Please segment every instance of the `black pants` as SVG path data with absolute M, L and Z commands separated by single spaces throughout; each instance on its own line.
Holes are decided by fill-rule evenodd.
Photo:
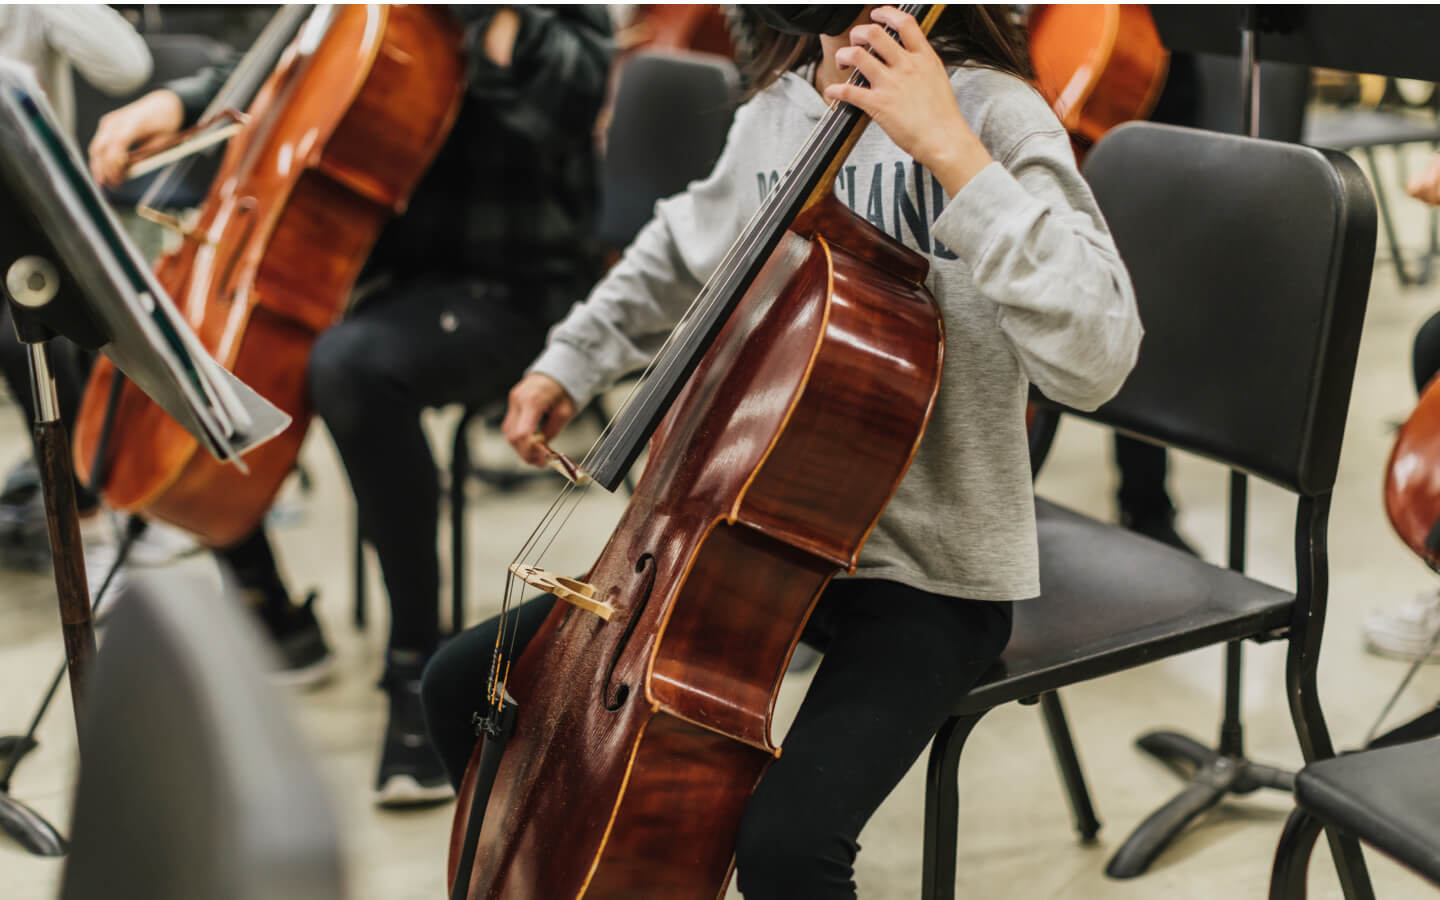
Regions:
M 1169 520 L 1174 513 L 1174 506 L 1167 489 L 1168 452 L 1165 447 L 1126 436 L 1117 432 L 1114 437 L 1115 462 L 1120 476 L 1117 498 L 1123 521 L 1140 523 Z
M 456 403 L 499 404 L 543 346 L 545 335 L 567 299 L 582 296 L 584 286 L 548 286 L 534 295 L 478 277 L 429 277 L 395 282 L 362 302 L 350 316 L 322 334 L 311 352 L 307 375 L 310 400 L 333 438 L 355 495 L 361 532 L 377 551 L 389 598 L 391 617 L 390 649 L 429 654 L 438 642 L 439 564 L 437 546 L 439 487 L 435 463 L 419 419 L 423 409 Z M 243 587 L 263 587 L 278 579 L 263 532 L 220 554 L 231 563 Z
M 805 636 L 826 651 L 783 746 L 784 752 L 762 778 L 744 813 L 736 849 L 738 887 L 748 900 L 854 898 L 853 867 L 859 831 L 923 751 L 955 705 L 995 661 L 1008 641 L 1012 619 L 1011 605 L 947 598 L 886 581 L 844 579 L 833 582 L 821 599 Z M 471 714 L 483 706 L 487 671 L 499 621 L 494 618 L 459 635 L 444 646 L 427 667 L 422 686 L 428 729 L 457 788 L 475 742 Z M 542 596 L 518 607 L 518 642 L 522 647 L 538 630 L 553 600 Z

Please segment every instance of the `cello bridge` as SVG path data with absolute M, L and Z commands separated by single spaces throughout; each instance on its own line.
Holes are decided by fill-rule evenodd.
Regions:
M 516 563 L 509 568 L 511 572 L 527 584 L 552 595 L 581 609 L 599 616 L 602 620 L 609 621 L 616 611 L 613 606 L 597 598 L 596 588 L 588 583 L 564 576 L 558 576 L 546 570 Z

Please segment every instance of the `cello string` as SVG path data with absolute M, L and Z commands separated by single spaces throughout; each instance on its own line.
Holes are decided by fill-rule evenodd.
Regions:
M 825 115 L 804 142 L 787 168 L 785 179 L 771 192 L 743 230 L 683 316 L 641 375 L 641 382 L 631 391 L 622 407 L 607 425 L 581 463 L 583 469 L 592 461 L 615 427 L 630 427 L 629 412 L 644 399 L 636 396 L 638 391 L 649 397 L 664 389 L 681 365 L 677 340 L 694 321 L 708 317 L 738 290 L 736 282 L 742 274 L 741 266 L 779 225 L 786 211 L 804 185 L 804 177 L 834 143 L 841 132 L 859 122 L 847 120 L 854 107 L 839 101 L 832 101 Z M 857 69 L 846 79 L 849 84 L 860 84 L 864 79 Z
M 653 371 L 666 360 L 668 352 L 679 343 L 680 337 L 694 321 L 713 308 L 724 295 L 717 299 L 718 286 L 731 279 L 732 270 L 738 267 L 740 257 L 748 254 L 755 244 L 752 235 L 762 239 L 765 233 L 772 229 L 780 212 L 780 198 L 786 195 L 783 183 L 766 197 L 700 290 L 685 313 L 673 328 L 650 362 L 641 373 L 640 380 L 584 458 L 588 463 L 596 449 L 631 408 L 635 393 L 646 386 Z M 808 162 L 807 151 L 822 140 L 826 134 L 836 104 L 832 103 L 825 116 L 812 130 L 787 167 L 787 181 Z

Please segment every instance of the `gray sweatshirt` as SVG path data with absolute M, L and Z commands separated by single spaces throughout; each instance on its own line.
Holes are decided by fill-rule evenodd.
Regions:
M 1076 167 L 1067 135 L 1040 95 L 1019 79 L 989 69 L 962 67 L 950 78 L 961 111 L 995 160 L 950 199 L 937 181 L 873 125 L 862 135 L 837 178 L 836 193 L 850 208 L 931 261 L 927 285 L 942 309 L 946 340 L 945 364 L 935 409 L 912 465 L 862 551 L 856 577 L 888 579 L 947 596 L 1010 602 L 1039 595 L 1038 556 L 1024 411 L 1030 383 L 1057 402 L 1090 410 L 1114 396 L 1135 362 L 1142 333 L 1129 278 L 1092 196 Z M 554 377 L 580 406 L 624 374 L 647 364 L 827 107 L 808 79 L 790 72 L 740 108 L 712 175 L 656 205 L 656 213 L 613 269 L 550 335 L 547 347 L 530 369 Z

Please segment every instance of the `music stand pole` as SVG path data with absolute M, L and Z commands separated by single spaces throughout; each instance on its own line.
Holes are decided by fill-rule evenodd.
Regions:
M 58 394 L 50 367 L 47 343 L 54 334 L 32 315 L 54 299 L 59 289 L 59 274 L 53 263 L 43 257 L 31 255 L 16 260 L 6 269 L 4 283 L 17 335 L 27 348 L 36 413 L 33 433 L 51 547 L 59 610 L 71 688 L 72 703 L 78 727 L 82 718 L 85 690 L 96 647 L 74 489 L 74 476 L 68 432 L 61 420 Z

